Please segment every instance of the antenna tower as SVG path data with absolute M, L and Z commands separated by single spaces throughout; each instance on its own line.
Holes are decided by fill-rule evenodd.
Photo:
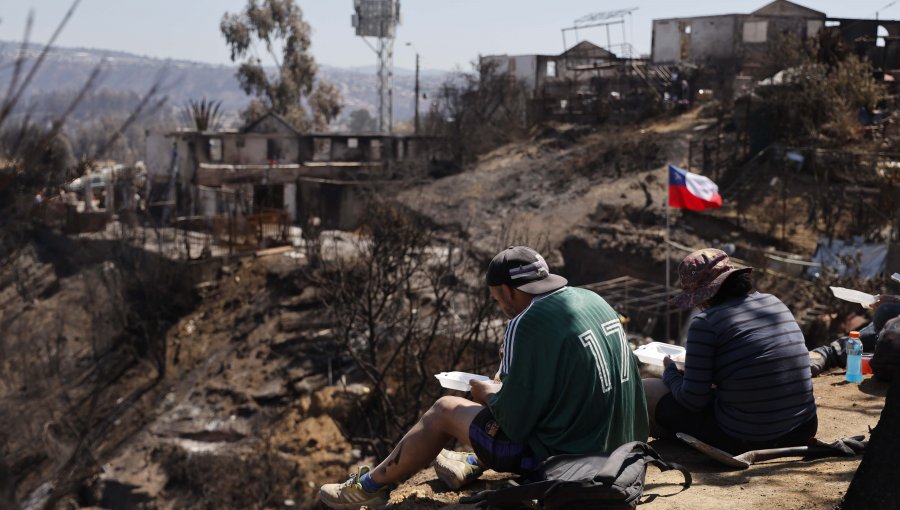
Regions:
M 400 22 L 400 0 L 354 0 L 354 9 L 355 13 L 352 17 L 352 25 L 356 30 L 356 35 L 362 37 L 364 41 L 377 54 L 378 60 L 379 131 L 383 133 L 392 133 L 393 67 L 393 49 L 396 31 L 396 27 Z M 376 39 L 376 45 L 371 44 L 365 37 L 371 37 Z
M 637 7 L 628 8 L 589 14 L 581 17 L 575 20 L 573 26 L 562 29 L 563 43 L 563 51 L 569 50 L 566 34 L 571 31 L 575 33 L 576 43 L 578 39 L 578 31 L 590 28 L 601 27 L 605 28 L 607 41 L 606 50 L 618 52 L 620 57 L 631 58 L 634 56 L 634 49 L 628 41 L 625 32 L 625 17 L 630 15 L 639 8 Z M 610 31 L 610 26 L 620 25 L 622 32 L 622 42 L 614 47 Z

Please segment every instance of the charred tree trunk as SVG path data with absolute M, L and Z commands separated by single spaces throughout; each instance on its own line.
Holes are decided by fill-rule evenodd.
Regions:
M 895 374 L 893 382 L 887 394 L 884 407 L 878 423 L 872 432 L 865 454 L 840 506 L 841 510 L 872 510 L 900 508 L 900 486 L 897 482 L 900 471 L 897 462 L 900 457 L 900 437 L 897 433 L 900 428 L 900 378 Z

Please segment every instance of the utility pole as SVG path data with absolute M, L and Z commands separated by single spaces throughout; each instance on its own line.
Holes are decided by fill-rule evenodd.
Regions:
M 420 81 L 419 77 L 420 67 L 420 58 L 417 51 L 416 55 L 415 86 L 414 118 L 414 131 L 417 136 L 420 132 L 419 108 L 420 90 Z
M 404 44 L 415 51 L 415 86 L 414 93 L 415 91 L 414 110 L 414 133 L 419 135 L 420 131 L 419 111 L 420 89 L 420 55 L 412 42 L 407 42 Z

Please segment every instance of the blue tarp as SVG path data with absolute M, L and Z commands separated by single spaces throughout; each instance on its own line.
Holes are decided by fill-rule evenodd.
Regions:
M 860 277 L 864 279 L 871 279 L 879 276 L 885 272 L 888 250 L 888 244 L 867 244 L 859 240 L 848 242 L 823 238 L 818 240 L 813 262 L 819 263 L 821 267 L 809 267 L 806 271 L 807 276 L 814 278 L 824 275 L 843 277 Z

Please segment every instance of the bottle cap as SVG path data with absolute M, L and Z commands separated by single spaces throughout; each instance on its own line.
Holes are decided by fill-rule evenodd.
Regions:
M 849 333 L 849 337 L 852 338 L 856 338 L 856 339 L 860 338 L 860 334 L 859 331 L 850 331 Z

